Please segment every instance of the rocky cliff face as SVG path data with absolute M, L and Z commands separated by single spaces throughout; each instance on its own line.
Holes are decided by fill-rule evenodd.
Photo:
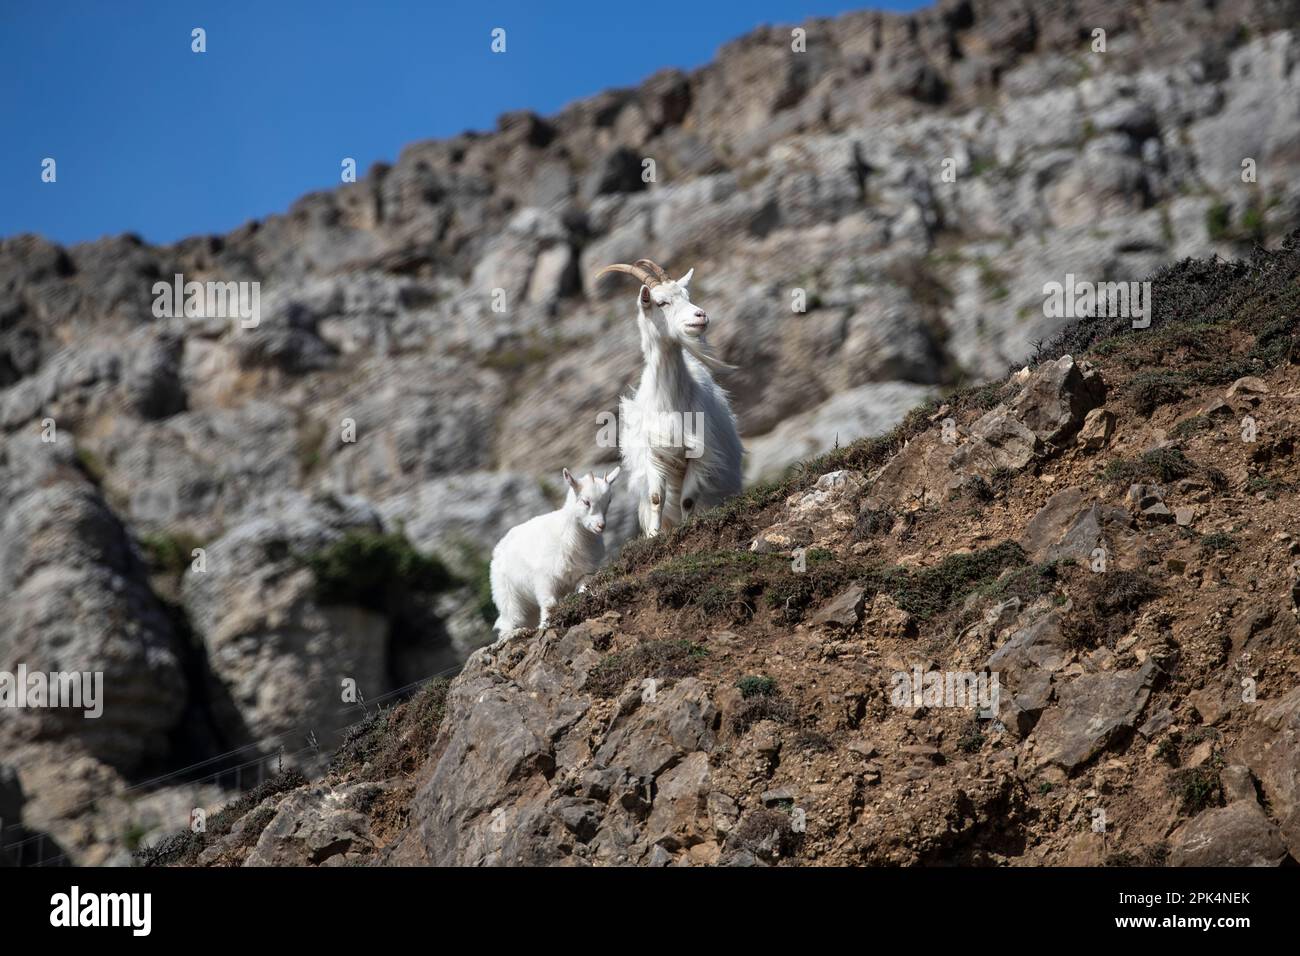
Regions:
M 1041 361 L 1001 381 L 922 406 L 888 436 L 856 442 L 650 543 L 638 543 L 558 611 L 555 627 L 475 652 L 458 678 L 370 721 L 319 784 L 254 795 L 209 839 L 172 841 L 154 860 L 229 864 L 648 865 L 884 864 L 1105 865 L 1279 865 L 1300 859 L 1297 708 L 1300 704 L 1300 540 L 1295 524 L 1300 356 L 1300 231 L 1278 253 L 1260 253 L 1249 263 L 1183 263 L 1154 278 L 1160 302 L 1150 330 L 1091 320 L 1049 345 Z
M 0 241 L 0 665 L 104 670 L 109 714 L 92 729 L 4 715 L 5 759 L 22 777 L 26 822 L 48 831 L 73 858 L 99 863 L 167 815 L 136 813 L 131 780 L 230 748 L 267 741 L 299 753 L 305 733 L 337 721 L 339 681 L 353 679 L 368 699 L 460 661 L 488 637 L 479 584 L 484 554 L 506 527 L 549 506 L 558 470 L 613 458 L 596 444 L 598 418 L 635 379 L 639 358 L 630 298 L 589 284 L 596 266 L 648 254 L 672 269 L 696 268 L 696 300 L 710 311 L 747 447 L 749 479 L 780 479 L 797 461 L 894 427 L 913 406 L 957 384 L 998 379 L 1071 320 L 1043 314 L 1043 284 L 1072 274 L 1092 281 L 1137 280 L 1167 261 L 1272 244 L 1300 222 L 1300 8 L 1294 3 L 1193 4 L 944 2 L 910 17 L 864 13 L 806 23 L 806 52 L 793 52 L 789 28 L 764 29 L 728 45 L 701 71 L 658 73 L 636 89 L 607 92 L 550 117 L 507 113 L 493 132 L 409 146 L 393 165 L 230 234 L 153 248 L 128 235 L 64 249 L 30 235 Z M 1002 417 L 977 422 L 953 474 L 933 477 L 947 445 L 895 461 L 890 481 L 935 508 L 972 476 L 991 487 L 1078 438 L 1105 443 L 1115 423 L 1085 413 L 1107 401 L 1082 365 L 1059 369 L 1039 386 L 1056 399 L 1025 398 Z M 639 736 L 592 742 L 571 767 L 623 768 L 628 777 L 574 785 L 567 814 L 587 833 L 589 801 L 639 805 L 632 777 L 675 775 L 674 793 L 710 773 L 724 706 L 689 674 L 641 717 L 692 745 L 658 765 Z M 261 282 L 261 321 L 253 329 L 227 319 L 154 317 L 152 283 L 179 273 L 188 280 Z M 560 698 L 530 704 L 531 730 L 504 746 L 534 771 L 514 778 L 522 814 L 551 814 L 547 748 L 558 722 L 596 732 Z M 604 649 L 593 625 L 555 651 L 513 649 L 493 667 L 559 689 Z M 429 791 L 414 821 L 434 859 L 511 858 L 471 825 L 454 845 L 438 834 L 473 811 Z M 717 840 L 651 840 L 641 831 L 601 852 L 615 860 L 645 844 L 675 853 Z M 758 551 L 773 555 L 812 533 L 797 522 Z M 856 497 L 866 473 L 845 475 L 852 503 L 833 520 L 860 522 Z M 455 725 L 466 721 L 467 683 L 447 698 Z M 350 587 L 364 567 L 401 587 Z M 174 796 L 184 807 L 212 805 L 198 786 Z M 1112 513 L 1095 501 L 1080 520 L 1106 525 Z M 624 501 L 613 537 L 632 534 L 632 511 Z M 686 825 L 659 804 L 664 833 Z M 962 544 L 946 538 L 929 554 L 947 555 Z M 900 506 L 874 491 L 882 517 Z

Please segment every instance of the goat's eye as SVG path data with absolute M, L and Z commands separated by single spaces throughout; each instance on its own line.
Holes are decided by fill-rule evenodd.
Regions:
M 585 498 L 583 499 L 582 500 L 582 504 L 587 507 L 590 507 L 590 500 Z

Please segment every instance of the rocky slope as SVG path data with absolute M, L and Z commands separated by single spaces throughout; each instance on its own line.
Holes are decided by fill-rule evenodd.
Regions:
M 1300 510 L 1300 231 L 1277 252 L 1259 252 L 1248 262 L 1185 262 L 1154 277 L 1157 307 L 1150 330 L 1091 320 L 1065 332 L 1032 364 L 1006 379 L 918 409 L 891 434 L 844 447 L 651 543 L 634 545 L 583 594 L 566 601 L 556 627 L 475 652 L 461 675 L 370 721 L 349 743 L 324 781 L 252 796 L 208 838 L 168 843 L 154 860 L 233 864 L 722 864 L 1280 865 L 1300 860 Z M 946 697 L 915 675 L 997 675 L 1000 692 L 992 702 Z
M 228 779 L 132 786 L 235 748 L 317 770 L 316 748 L 360 713 L 339 700 L 339 681 L 353 680 L 368 700 L 455 665 L 487 639 L 482 557 L 504 529 L 553 502 L 558 470 L 612 458 L 596 444 L 599 417 L 634 380 L 639 359 L 629 300 L 589 284 L 596 265 L 643 255 L 696 274 L 696 297 L 710 312 L 749 453 L 750 480 L 779 479 L 800 460 L 895 426 L 914 405 L 959 385 L 997 379 L 1070 321 L 1043 315 L 1043 284 L 1071 273 L 1096 281 L 1136 279 L 1183 255 L 1236 254 L 1300 225 L 1300 7 L 1295 3 L 1035 3 L 944 2 L 910 17 L 864 13 L 806 23 L 807 52 L 793 53 L 789 27 L 763 29 L 723 47 L 714 63 L 580 101 L 554 117 L 506 114 L 494 132 L 410 145 L 393 164 L 232 233 L 152 248 L 130 235 L 64 248 L 30 235 L 0 240 L 0 666 L 103 670 L 109 692 L 105 719 L 90 728 L 28 713 L 0 713 L 0 758 L 12 771 L 24 829 L 44 833 L 74 861 L 121 861 L 142 836 L 184 825 L 192 807 L 219 807 Z M 153 282 L 179 273 L 192 280 L 260 281 L 262 318 L 254 330 L 223 319 L 153 317 Z M 1068 436 L 994 422 L 965 470 L 1005 457 L 1018 468 Z M 900 483 L 925 481 L 929 460 L 901 464 Z M 1253 159 L 1258 181 L 1242 182 L 1242 160 Z M 631 535 L 627 507 L 610 537 Z M 1106 52 L 1092 52 L 1095 29 L 1105 30 Z

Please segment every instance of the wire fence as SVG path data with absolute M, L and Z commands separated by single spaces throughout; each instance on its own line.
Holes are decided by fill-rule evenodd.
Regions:
M 213 785 L 222 789 L 234 789 L 235 795 L 214 812 L 219 812 L 245 793 L 266 781 L 269 767 L 277 774 L 282 772 L 285 760 L 292 762 L 311 754 L 317 758 L 328 756 L 346 737 L 349 732 L 362 726 L 386 705 L 410 696 L 433 681 L 459 673 L 464 665 L 458 664 L 387 692 L 371 700 L 362 699 L 341 708 L 332 716 L 336 719 L 354 718 L 345 724 L 325 726 L 322 738 L 319 724 L 301 725 L 134 784 L 112 795 L 116 799 L 150 792 L 169 782 L 185 782 L 196 786 Z M 70 865 L 73 861 L 45 831 L 34 831 L 21 822 L 8 823 L 0 817 L 0 858 L 11 857 L 13 865 L 34 867 Z M 61 818 L 70 818 L 94 807 L 103 798 L 97 798 L 62 811 Z M 198 772 L 213 767 L 217 768 L 196 777 Z M 324 761 L 317 760 L 320 770 L 324 771 Z M 234 766 L 220 766 L 234 760 Z

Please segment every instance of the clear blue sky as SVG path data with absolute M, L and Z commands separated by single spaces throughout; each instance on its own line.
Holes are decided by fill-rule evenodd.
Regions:
M 915 9 L 916 0 L 716 0 L 636 2 L 439 2 L 227 0 L 85 0 L 0 0 L 0 237 L 34 231 L 65 244 L 130 231 L 152 242 L 170 242 L 190 234 L 228 231 L 248 220 L 283 210 L 302 193 L 338 184 L 340 159 L 354 156 L 361 176 L 375 160 L 392 161 L 410 141 L 493 127 L 500 112 L 524 107 L 545 114 L 607 87 L 633 85 L 661 67 L 693 68 L 708 62 L 721 44 L 763 23 L 791 23 L 857 8 Z M 507 54 L 490 52 L 491 30 L 507 29 Z M 191 29 L 207 30 L 207 53 L 191 53 Z M 43 158 L 57 160 L 57 183 L 41 183 Z

